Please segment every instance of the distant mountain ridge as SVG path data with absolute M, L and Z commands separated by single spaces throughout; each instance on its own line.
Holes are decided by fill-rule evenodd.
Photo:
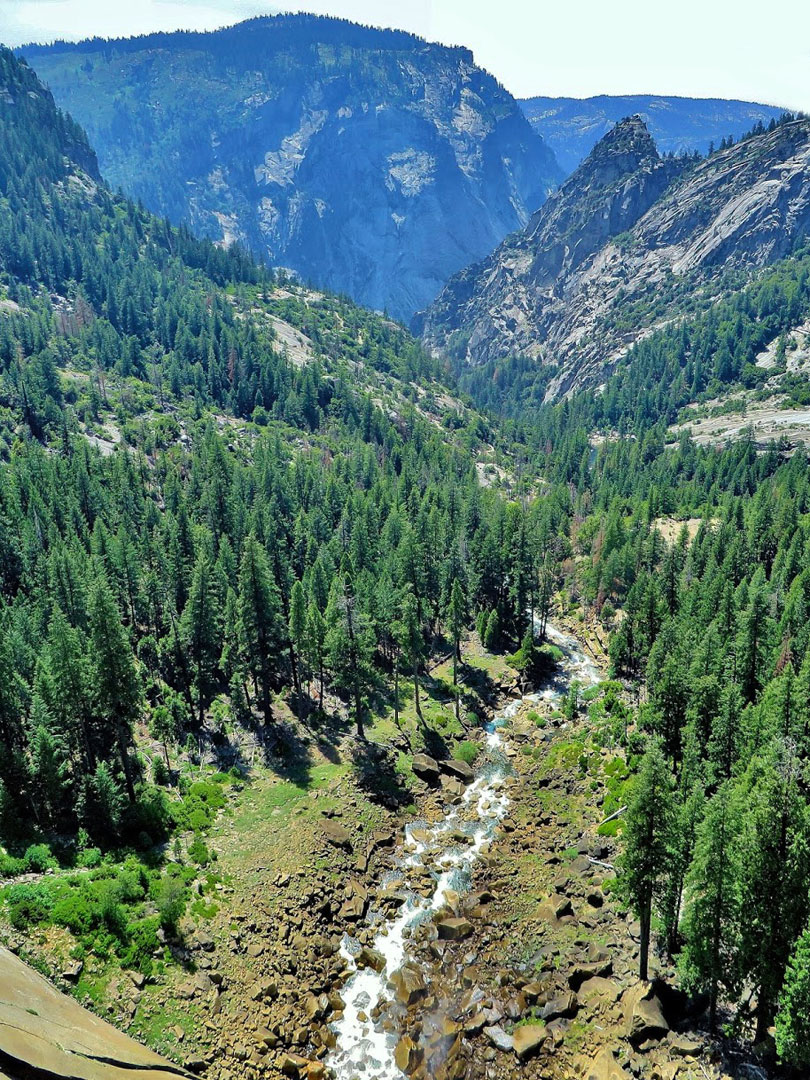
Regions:
M 707 152 L 713 142 L 716 148 L 729 135 L 736 140 L 760 122 L 766 125 L 785 111 L 777 106 L 737 100 L 692 98 L 675 96 L 639 94 L 635 95 L 600 95 L 588 98 L 552 97 L 538 96 L 521 100 L 520 104 L 533 127 L 549 145 L 566 174 L 573 172 L 594 146 L 614 125 L 627 116 L 640 115 L 645 122 L 661 153 Z
M 197 233 L 225 242 L 238 239 L 274 265 L 291 268 L 303 278 L 404 319 L 428 304 L 451 274 L 487 253 L 534 212 L 564 175 L 550 150 L 532 129 L 514 98 L 476 64 L 469 50 L 431 44 L 403 32 L 377 30 L 330 18 L 293 15 L 257 18 L 214 33 L 164 33 L 126 40 L 31 46 L 22 50 L 62 107 L 87 129 L 106 179 L 157 212 L 190 224 Z
M 423 318 L 424 343 L 436 353 L 451 356 L 460 366 L 476 366 L 520 354 L 549 369 L 548 400 L 582 387 L 599 385 L 632 344 L 679 315 L 692 301 L 695 288 L 710 285 L 718 274 L 738 271 L 742 277 L 791 254 L 810 234 L 810 119 L 792 120 L 698 162 L 685 158 L 661 158 L 640 116 L 621 121 L 521 231 L 507 238 L 491 256 L 453 277 Z

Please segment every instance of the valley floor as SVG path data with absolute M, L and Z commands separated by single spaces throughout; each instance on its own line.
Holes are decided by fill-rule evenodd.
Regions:
M 408 951 L 423 978 L 409 986 L 399 983 L 388 1004 L 370 1015 L 398 1037 L 397 1062 L 412 1076 L 444 1079 L 520 1077 L 618 1079 L 632 1075 L 664 1080 L 704 1080 L 720 1076 L 705 1038 L 692 1032 L 670 970 L 654 957 L 652 986 L 636 983 L 638 926 L 611 896 L 616 825 L 599 825 L 618 805 L 626 768 L 610 739 L 617 720 L 600 702 L 607 699 L 602 685 L 582 695 L 578 717 L 565 718 L 558 691 L 532 696 L 504 726 L 504 747 L 513 768 L 506 783 L 510 805 L 492 844 L 476 863 L 471 890 L 438 914 L 470 923 L 458 941 L 437 941 L 435 921 L 427 920 L 415 932 Z M 222 881 L 200 918 L 186 924 L 179 968 L 154 984 L 123 974 L 104 985 L 103 997 L 113 1021 L 153 1047 L 215 1080 L 283 1075 L 318 1080 L 335 1039 L 331 1025 L 344 1007 L 339 993 L 350 973 L 340 947 L 346 933 L 364 947 L 373 966 L 374 912 L 390 918 L 403 900 L 390 881 L 409 821 L 438 822 L 464 789 L 449 777 L 432 787 L 413 778 L 409 763 L 432 737 L 417 724 L 410 705 L 397 732 L 390 719 L 380 721 L 366 748 L 347 735 L 335 744 L 326 732 L 304 731 L 291 768 L 259 769 L 242 791 L 235 791 L 210 836 Z M 471 651 L 466 673 L 485 675 L 490 716 L 517 692 L 502 659 Z M 419 793 L 412 805 L 405 780 Z M 425 895 L 434 887 L 425 874 Z

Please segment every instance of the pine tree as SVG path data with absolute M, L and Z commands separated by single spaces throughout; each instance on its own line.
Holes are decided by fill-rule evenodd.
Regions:
M 210 696 L 216 674 L 221 651 L 219 602 L 214 588 L 212 564 L 207 553 L 202 550 L 194 566 L 187 603 L 180 621 L 180 637 L 191 661 L 197 698 L 197 722 L 201 728 L 204 722 L 205 706 Z
M 777 1051 L 784 1062 L 797 1068 L 810 1067 L 810 929 L 805 929 L 793 949 L 786 971 L 775 1022 Z
M 765 754 L 753 760 L 741 781 L 741 790 L 746 806 L 741 848 L 741 892 L 745 916 L 741 936 L 741 962 L 757 991 L 757 1039 L 763 1039 L 772 1023 L 791 949 L 802 930 L 806 916 L 806 898 L 810 884 L 810 810 L 801 790 L 801 769 L 792 742 L 775 741 Z
M 112 726 L 130 802 L 135 803 L 135 794 L 132 766 L 129 755 L 133 737 L 133 726 L 140 713 L 141 701 L 141 690 L 130 646 L 111 590 L 104 577 L 100 574 L 96 579 L 91 590 L 89 609 L 93 654 L 92 661 L 94 694 L 101 717 Z
M 350 577 L 343 573 L 335 580 L 327 607 L 325 618 L 327 629 L 325 649 L 336 687 L 351 694 L 358 738 L 365 739 L 364 714 L 367 704 L 367 695 L 373 681 L 372 660 L 375 642 L 369 619 L 361 605 Z
M 466 606 L 462 589 L 459 581 L 456 577 L 452 584 L 448 606 L 447 615 L 453 649 L 453 684 L 455 692 L 455 705 L 456 719 L 460 719 L 460 695 L 458 685 L 458 665 L 460 658 L 460 640 L 464 629 L 466 617 Z
M 245 542 L 239 575 L 237 602 L 238 634 L 242 654 L 247 668 L 253 677 L 254 685 L 261 697 L 264 722 L 268 725 L 272 719 L 271 704 L 271 685 L 279 652 L 282 631 L 280 598 L 264 552 L 255 537 L 249 536 Z
M 312 599 L 307 610 L 305 633 L 305 652 L 311 670 L 318 674 L 319 699 L 318 703 L 319 709 L 323 710 L 324 688 L 324 672 L 326 653 L 326 641 L 327 627 L 325 619 L 316 602 Z
M 720 988 L 732 999 L 736 997 L 740 984 L 739 946 L 741 913 L 739 837 L 742 826 L 742 804 L 731 782 L 726 780 L 709 803 L 705 817 L 698 828 L 695 855 L 686 881 L 686 900 L 682 926 L 685 943 L 679 963 L 687 987 L 709 990 L 710 1028 L 715 1029 Z
M 301 581 L 297 579 L 291 590 L 289 628 L 291 664 L 296 695 L 300 697 L 301 693 L 301 686 L 296 657 L 301 658 L 306 654 L 306 637 L 307 607 L 305 591 Z
M 640 921 L 641 930 L 639 978 L 646 981 L 648 974 L 648 961 L 652 915 L 655 901 L 662 893 L 668 873 L 673 815 L 672 779 L 660 742 L 653 738 L 642 760 L 633 788 L 625 820 L 624 847 L 618 878 L 619 893 L 633 909 Z
M 400 616 L 397 624 L 396 635 L 406 662 L 411 668 L 413 682 L 414 704 L 416 714 L 421 721 L 423 717 L 421 706 L 419 682 L 420 668 L 424 652 L 423 628 L 419 616 L 419 606 L 411 589 L 407 587 L 402 596 Z

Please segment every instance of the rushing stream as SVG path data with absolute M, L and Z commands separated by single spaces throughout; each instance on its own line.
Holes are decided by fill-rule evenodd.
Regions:
M 438 823 L 415 822 L 406 826 L 395 878 L 406 898 L 395 917 L 381 922 L 372 947 L 385 958 L 385 967 L 380 973 L 369 967 L 358 969 L 354 959 L 360 950 L 359 944 L 346 936 L 341 949 L 349 967 L 356 969 L 341 992 L 346 1006 L 342 1018 L 332 1026 L 338 1041 L 327 1063 L 338 1080 L 405 1080 L 393 1058 L 398 1036 L 382 1029 L 370 1018 L 374 1008 L 391 999 L 390 978 L 409 958 L 409 937 L 415 926 L 446 905 L 447 892 L 464 893 L 469 887 L 473 866 L 483 848 L 490 841 L 509 804 L 504 782 L 511 771 L 499 729 L 526 703 L 558 699 L 575 680 L 583 687 L 591 686 L 601 678 L 597 665 L 584 654 L 578 639 L 549 625 L 545 637 L 564 652 L 560 669 L 541 691 L 513 701 L 496 715 L 486 728 L 486 756 L 474 782 L 468 786 L 460 803 L 450 806 L 444 818 Z M 427 868 L 436 885 L 429 898 L 408 885 L 409 873 L 419 875 Z M 465 835 L 466 843 L 453 842 L 459 834 Z

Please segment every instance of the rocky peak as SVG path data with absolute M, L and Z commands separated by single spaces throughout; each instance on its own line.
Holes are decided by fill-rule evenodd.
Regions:
M 621 120 L 600 140 L 575 172 L 580 175 L 607 170 L 614 175 L 631 173 L 642 167 L 655 165 L 660 159 L 656 145 L 643 119 L 638 114 Z
M 526 229 L 506 240 L 488 259 L 452 278 L 424 317 L 424 340 L 432 350 L 475 365 L 520 353 L 555 365 L 558 370 L 546 393 L 554 397 L 582 385 L 597 385 L 633 342 L 658 325 L 645 311 L 663 280 L 670 280 L 670 305 L 655 317 L 662 323 L 678 315 L 678 304 L 688 298 L 694 288 L 728 267 L 751 272 L 787 255 L 810 233 L 810 120 L 788 121 L 696 163 L 692 158 L 660 157 L 642 119 L 630 116 L 607 134 L 581 165 L 533 217 Z
M 642 118 L 635 116 L 621 121 L 598 144 L 578 169 L 534 216 L 526 232 L 524 242 L 533 254 L 530 276 L 538 282 L 552 278 L 578 265 L 607 239 L 631 227 L 662 193 L 682 166 L 676 160 L 662 161 Z

